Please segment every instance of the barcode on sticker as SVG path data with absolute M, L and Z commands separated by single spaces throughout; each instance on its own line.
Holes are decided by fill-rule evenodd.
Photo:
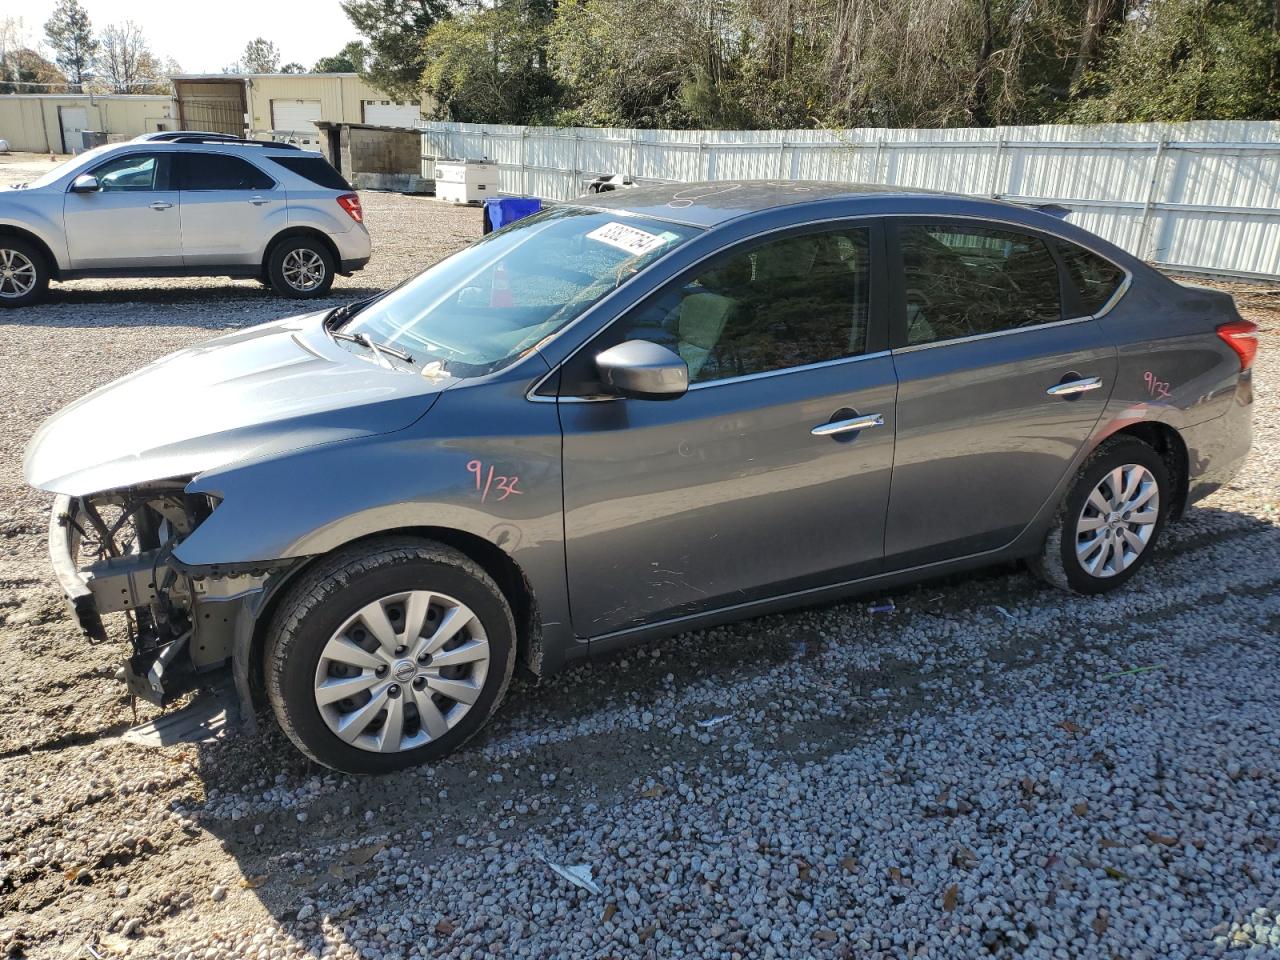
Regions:
M 588 233 L 587 238 L 607 244 L 637 256 L 650 252 L 662 246 L 667 242 L 666 238 L 617 222 L 610 222 Z

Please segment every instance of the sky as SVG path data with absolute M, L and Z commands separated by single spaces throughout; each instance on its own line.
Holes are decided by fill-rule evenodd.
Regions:
M 259 35 L 275 43 L 281 54 L 281 64 L 296 61 L 310 68 L 319 57 L 335 53 L 358 36 L 336 0 L 219 0 L 215 3 L 196 3 L 180 0 L 81 0 L 96 30 L 130 18 L 143 29 L 153 53 L 162 60 L 172 56 L 187 73 L 215 73 L 239 59 L 246 44 Z M 21 19 L 24 35 L 29 42 L 44 43 L 43 26 L 55 8 L 55 0 L 0 0 L 0 17 Z

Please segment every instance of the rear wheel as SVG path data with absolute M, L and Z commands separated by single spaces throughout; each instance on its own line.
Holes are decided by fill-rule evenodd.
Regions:
M 1125 584 L 1149 559 L 1163 528 L 1173 498 L 1168 469 L 1160 455 L 1144 442 L 1128 437 L 1116 437 L 1103 442 L 1085 463 L 1059 511 L 1040 554 L 1031 565 L 1047 581 L 1062 588 L 1090 595 L 1107 592 Z
M 0 235 L 0 307 L 16 308 L 39 302 L 46 294 L 49 281 L 49 270 L 45 257 L 35 245 L 18 237 Z
M 481 728 L 503 698 L 515 663 L 515 630 L 509 607 L 497 585 L 477 564 L 451 547 L 400 537 L 346 549 L 323 563 L 290 590 L 273 621 L 267 641 L 265 672 L 268 696 L 282 729 L 303 752 L 324 765 L 349 773 L 379 773 L 437 759 L 450 753 Z
M 335 274 L 335 266 L 333 256 L 322 241 L 309 237 L 289 237 L 277 244 L 268 257 L 267 272 L 272 288 L 281 295 L 297 299 L 307 299 L 323 296 L 331 287 Z

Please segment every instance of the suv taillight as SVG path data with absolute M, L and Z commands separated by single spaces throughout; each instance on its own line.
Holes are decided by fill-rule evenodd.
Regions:
M 352 219 L 359 223 L 363 223 L 363 214 L 360 200 L 357 194 L 351 193 L 337 197 L 337 202 Z
M 1240 356 L 1241 370 L 1247 370 L 1252 366 L 1258 351 L 1258 328 L 1255 323 L 1245 320 L 1239 320 L 1219 325 L 1216 329 L 1218 336 Z

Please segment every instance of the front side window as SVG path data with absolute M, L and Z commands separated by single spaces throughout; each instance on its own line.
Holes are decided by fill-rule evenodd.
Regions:
M 1122 268 L 1092 252 L 1069 242 L 1059 240 L 1059 250 L 1083 312 L 1090 315 L 1098 313 L 1114 294 L 1125 277 Z
M 691 277 L 668 286 L 614 325 L 607 336 L 610 344 L 632 339 L 650 340 L 667 346 L 688 363 L 690 383 L 706 382 L 797 367 L 858 355 L 866 348 L 869 307 L 869 230 L 865 226 L 777 239 L 717 259 Z
M 274 185 L 274 181 L 251 163 L 238 157 L 222 154 L 185 153 L 180 155 L 183 173 L 181 189 L 191 191 L 226 190 L 270 190 Z
M 107 161 L 91 171 L 97 179 L 101 190 L 107 192 L 138 191 L 151 191 L 168 189 L 163 172 L 165 165 L 160 156 L 152 154 L 132 154 Z
M 1033 326 L 1063 319 L 1058 267 L 1047 245 L 1041 239 L 1012 231 L 964 225 L 917 224 L 900 227 L 898 233 L 903 266 L 907 319 L 906 344 L 918 345 Z
M 342 330 L 351 333 L 365 333 L 371 339 L 407 352 L 419 363 L 438 363 L 444 371 L 459 376 L 478 376 L 505 367 L 560 330 L 639 271 L 700 232 L 698 228 L 625 214 L 563 205 L 517 221 L 435 265 L 360 311 Z

